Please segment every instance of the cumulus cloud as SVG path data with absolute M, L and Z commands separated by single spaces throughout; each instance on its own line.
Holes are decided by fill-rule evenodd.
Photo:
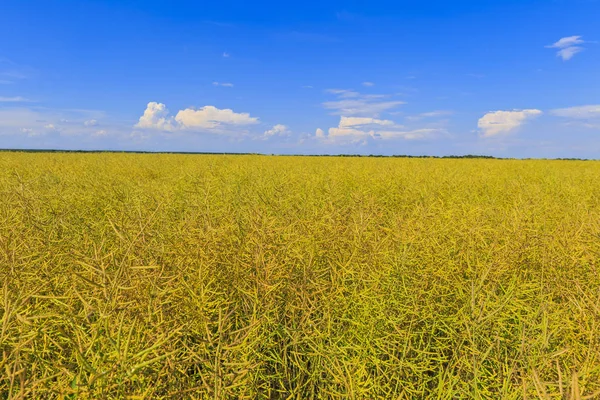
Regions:
M 585 49 L 579 45 L 586 43 L 585 41 L 581 39 L 581 36 L 570 36 L 568 37 L 564 37 L 559 40 L 553 44 L 545 47 L 559 49 L 556 54 L 564 61 L 570 60 L 573 56 L 579 53 Z
M 315 135 L 318 139 L 322 139 L 325 138 L 325 134 L 323 130 L 321 128 L 317 128 L 315 134 Z
M 84 126 L 90 127 L 92 126 L 96 126 L 98 125 L 98 121 L 94 119 L 92 119 L 84 122 Z
M 526 110 L 500 111 L 489 112 L 479 119 L 478 124 L 482 137 L 491 137 L 506 133 L 508 133 L 517 129 L 529 119 L 536 117 L 542 114 L 542 111 L 535 109 L 524 109 Z
M 205 106 L 198 109 L 188 108 L 184 110 L 180 110 L 175 117 L 175 121 L 184 129 L 214 129 L 222 127 L 224 125 L 249 125 L 259 123 L 258 118 L 252 117 L 247 113 L 237 113 L 230 109 L 219 109 L 213 106 Z
M 228 87 L 232 87 L 235 86 L 231 83 L 223 83 L 215 81 L 215 82 L 211 83 L 215 86 Z
M 155 102 L 149 102 L 146 109 L 135 126 L 136 128 L 161 130 L 168 131 L 173 131 L 175 128 L 173 122 L 173 118 L 169 116 L 169 111 L 164 104 Z
M 170 116 L 168 110 L 164 104 L 151 101 L 135 126 L 135 128 L 160 130 L 170 132 L 180 130 L 199 130 L 217 132 L 221 132 L 233 126 L 241 126 L 255 124 L 259 122 L 258 118 L 252 117 L 247 113 L 237 113 L 230 109 L 220 109 L 213 106 L 206 106 L 199 108 L 189 108 L 178 111 L 175 117 Z
M 290 134 L 289 128 L 286 126 L 282 124 L 277 124 L 270 129 L 264 132 L 264 137 L 267 138 L 275 136 L 285 136 Z

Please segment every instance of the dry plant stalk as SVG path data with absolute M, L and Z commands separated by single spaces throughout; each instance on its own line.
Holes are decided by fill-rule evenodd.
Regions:
M 353 398 L 358 399 L 600 399 L 600 162 L 176 155 L 0 153 L 0 398 L 259 399 Z

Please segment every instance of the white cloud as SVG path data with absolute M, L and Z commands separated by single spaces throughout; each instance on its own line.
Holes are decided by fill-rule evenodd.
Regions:
M 323 106 L 327 109 L 333 110 L 333 115 L 378 115 L 383 112 L 397 107 L 406 103 L 402 101 L 377 101 L 367 98 L 362 98 L 364 99 L 332 101 L 323 103 Z
M 542 111 L 535 109 L 524 109 L 526 110 L 499 111 L 489 112 L 479 119 L 478 124 L 482 137 L 491 137 L 510 132 L 515 130 L 525 123 L 526 120 L 541 115 Z
M 169 112 L 164 104 L 155 102 L 149 102 L 143 115 L 139 119 L 138 123 L 133 127 L 145 129 L 154 129 L 168 131 L 173 131 L 175 128 L 173 124 L 173 118 L 168 116 Z
M 62 130 L 53 124 L 48 124 L 44 126 L 45 129 L 51 132 L 59 132 Z
M 395 123 L 390 120 L 384 120 L 366 117 L 351 117 L 341 116 L 339 127 L 344 128 L 355 126 L 370 125 L 394 125 Z
M 559 40 L 553 44 L 545 47 L 549 48 L 565 48 L 570 47 L 576 45 L 585 43 L 581 38 L 581 36 L 570 36 L 568 37 L 564 37 Z
M 213 106 L 205 106 L 198 109 L 189 108 L 179 111 L 174 120 L 179 124 L 182 129 L 193 129 L 197 128 L 204 129 L 214 129 L 222 127 L 224 125 L 249 125 L 259 123 L 258 118 L 252 117 L 247 113 L 236 113 L 230 109 L 219 109 Z
M 193 108 L 189 108 L 178 111 L 175 117 L 169 115 L 169 111 L 164 104 L 155 102 L 150 102 L 134 128 L 149 129 L 171 132 L 176 131 L 189 130 L 204 131 L 218 133 L 227 133 L 230 128 L 234 126 L 242 126 L 256 124 L 260 121 L 257 117 L 252 117 L 247 113 L 237 113 L 230 109 L 220 109 L 213 106 L 205 106 L 197 109 Z
M 375 84 L 372 82 L 370 82 L 366 81 L 368 82 L 363 82 L 362 85 L 366 87 L 373 87 Z
M 578 106 L 551 110 L 550 113 L 555 116 L 570 119 L 564 124 L 570 126 L 581 127 L 589 129 L 600 129 L 600 105 L 587 105 L 583 106 Z
M 329 101 L 322 103 L 323 107 L 332 111 L 333 116 L 334 115 L 376 117 L 381 113 L 395 108 L 406 103 L 402 101 L 390 100 L 382 100 L 389 97 L 388 95 L 374 94 L 364 95 L 352 90 L 338 89 L 329 89 L 325 92 L 338 96 L 338 100 L 333 101 Z
M 326 89 L 325 92 L 328 93 L 337 95 L 340 98 L 352 98 L 359 97 L 360 93 L 357 92 L 352 90 L 342 89 Z
M 84 126 L 89 127 L 93 126 L 97 126 L 98 125 L 98 121 L 94 119 L 92 119 L 84 122 Z
M 395 139 L 414 140 L 425 139 L 433 137 L 438 134 L 447 132 L 443 129 L 439 128 L 415 129 L 409 129 L 390 120 L 383 120 L 370 118 L 350 117 L 342 116 L 337 127 L 328 128 L 328 136 L 324 134 L 323 130 L 317 129 L 316 134 L 316 138 L 329 143 L 338 143 L 342 142 L 357 143 L 364 143 L 366 139 L 383 140 L 391 140 Z
M 100 130 L 96 131 L 93 135 L 94 136 L 105 136 L 107 135 L 107 131 L 105 130 Z
M 438 134 L 447 132 L 443 129 L 431 128 L 426 128 L 424 129 L 417 129 L 405 131 L 379 131 L 375 133 L 375 138 L 388 139 L 395 139 L 399 138 L 407 140 L 417 140 L 428 139 L 433 137 Z
M 215 82 L 211 83 L 215 86 L 228 87 L 233 87 L 235 86 L 231 83 L 223 83 L 215 81 Z
M 285 136 L 290 134 L 292 132 L 290 132 L 288 127 L 282 124 L 277 124 L 270 129 L 264 132 L 264 137 L 266 138 L 274 136 Z
M 229 58 L 230 56 L 230 54 L 226 52 L 223 52 L 222 57 L 225 58 Z
M 30 102 L 30 100 L 26 98 L 20 96 L 17 96 L 13 97 L 0 97 L 0 102 L 10 102 L 14 103 L 17 102 Z
M 339 126 L 337 127 L 333 127 L 328 129 L 328 138 L 333 138 L 335 137 L 346 136 L 367 137 L 372 135 L 375 131 L 364 131 L 359 129 L 353 128 L 344 128 Z
M 573 56 L 579 53 L 585 49 L 579 45 L 586 43 L 585 41 L 581 39 L 581 36 L 570 36 L 568 37 L 564 37 L 559 40 L 553 44 L 545 47 L 548 48 L 554 48 L 559 49 L 556 54 L 564 61 L 570 60 Z
M 570 47 L 563 49 L 562 49 L 557 52 L 557 56 L 561 58 L 565 61 L 569 60 L 575 55 L 583 51 L 585 49 L 581 47 L 573 46 L 575 47 Z
M 584 106 L 578 106 L 551 110 L 550 113 L 553 115 L 561 117 L 577 119 L 587 119 L 600 118 L 600 105 L 588 105 Z
M 11 107 L 9 108 L 0 108 L 0 135 L 17 135 L 26 134 L 30 136 L 37 135 L 42 135 L 50 133 L 58 133 L 62 136 L 92 135 L 98 129 L 84 124 L 86 121 L 103 119 L 107 118 L 104 112 L 96 110 L 64 109 L 52 109 L 44 107 Z M 124 127 L 118 124 L 111 126 L 111 131 L 123 133 Z M 127 127 L 128 132 L 131 127 Z
M 448 116 L 452 115 L 455 113 L 453 111 L 443 110 L 435 110 L 437 111 L 425 112 L 414 116 L 410 116 L 406 118 L 409 120 L 413 120 L 414 121 L 423 119 L 428 118 L 432 118 Z

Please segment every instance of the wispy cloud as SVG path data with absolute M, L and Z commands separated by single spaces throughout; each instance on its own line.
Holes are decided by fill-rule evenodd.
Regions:
M 361 93 L 352 90 L 342 89 L 326 89 L 325 92 L 331 94 L 337 95 L 340 98 L 352 98 L 359 97 Z
M 346 128 L 358 126 L 370 125 L 393 126 L 396 124 L 390 120 L 385 120 L 366 117 L 350 117 L 342 116 L 340 120 L 339 127 L 342 128 Z
M 408 116 L 407 119 L 410 120 L 415 121 L 424 119 L 429 118 L 433 118 L 449 116 L 454 114 L 454 112 L 453 111 L 445 110 L 438 110 L 434 111 L 421 113 L 413 116 Z
M 323 107 L 332 111 L 333 115 L 376 117 L 381 113 L 395 108 L 406 103 L 402 101 L 392 100 L 384 100 L 390 97 L 389 95 L 383 95 L 373 94 L 365 95 L 353 90 L 339 89 L 327 89 L 327 93 L 336 95 L 338 99 L 334 101 L 328 101 L 323 103 Z
M 570 120 L 566 124 L 592 129 L 600 129 L 600 104 L 598 105 L 588 105 L 571 107 L 551 110 L 549 114 Z
M 550 113 L 557 116 L 569 118 L 580 119 L 600 118 L 600 105 L 586 105 L 584 106 L 578 106 L 551 110 Z
M 15 135 L 39 136 L 53 133 L 57 133 L 62 136 L 85 135 L 91 135 L 98 129 L 84 122 L 105 117 L 103 111 L 89 110 L 51 109 L 41 107 L 9 107 L 11 108 L 0 108 L 0 135 Z M 111 124 L 111 130 L 116 131 L 122 131 L 123 127 L 116 124 Z
M 576 55 L 585 49 L 579 45 L 586 43 L 583 39 L 582 41 L 582 36 L 571 36 L 567 37 L 564 37 L 559 40 L 553 44 L 545 47 L 550 48 L 559 49 L 556 54 L 564 61 L 568 61 Z
M 35 75 L 35 71 L 31 67 L 20 65 L 8 59 L 4 58 L 0 58 L 0 84 L 8 84 L 15 83 L 15 81 L 22 80 L 30 78 Z
M 362 85 L 366 87 L 372 87 L 376 85 L 372 82 L 366 81 L 367 82 L 363 82 Z
M 211 83 L 214 85 L 212 86 L 230 87 L 234 87 L 235 86 L 231 83 L 223 83 L 215 81 L 215 82 Z
M 570 36 L 568 37 L 564 37 L 559 40 L 553 44 L 546 47 L 551 48 L 564 48 L 573 46 L 585 43 L 581 38 L 583 36 Z
M 393 140 L 397 139 L 408 140 L 420 140 L 429 139 L 448 132 L 442 128 L 423 128 L 411 129 L 390 120 L 383 120 L 374 118 L 360 117 L 351 117 L 341 116 L 340 121 L 337 127 L 329 128 L 327 134 L 320 128 L 315 131 L 315 138 L 325 143 L 336 144 L 350 143 L 355 144 L 359 143 L 364 144 L 369 140 Z
M 492 137 L 511 132 L 517 129 L 526 122 L 526 120 L 534 118 L 542 114 L 542 110 L 532 109 L 527 109 L 523 110 L 499 111 L 489 112 L 479 119 L 478 123 L 478 127 L 480 130 L 480 136 L 485 137 Z
M 1 97 L 0 95 L 0 102 L 11 103 L 30 102 L 32 101 L 28 99 L 20 96 L 12 97 Z

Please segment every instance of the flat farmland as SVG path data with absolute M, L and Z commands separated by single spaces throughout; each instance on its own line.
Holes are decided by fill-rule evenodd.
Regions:
M 447 399 L 600 398 L 600 162 L 581 161 L 405 158 L 305 157 L 232 155 L 29 153 L 0 153 L 0 398 L 127 398 L 308 399 L 312 398 L 397 399 Z

